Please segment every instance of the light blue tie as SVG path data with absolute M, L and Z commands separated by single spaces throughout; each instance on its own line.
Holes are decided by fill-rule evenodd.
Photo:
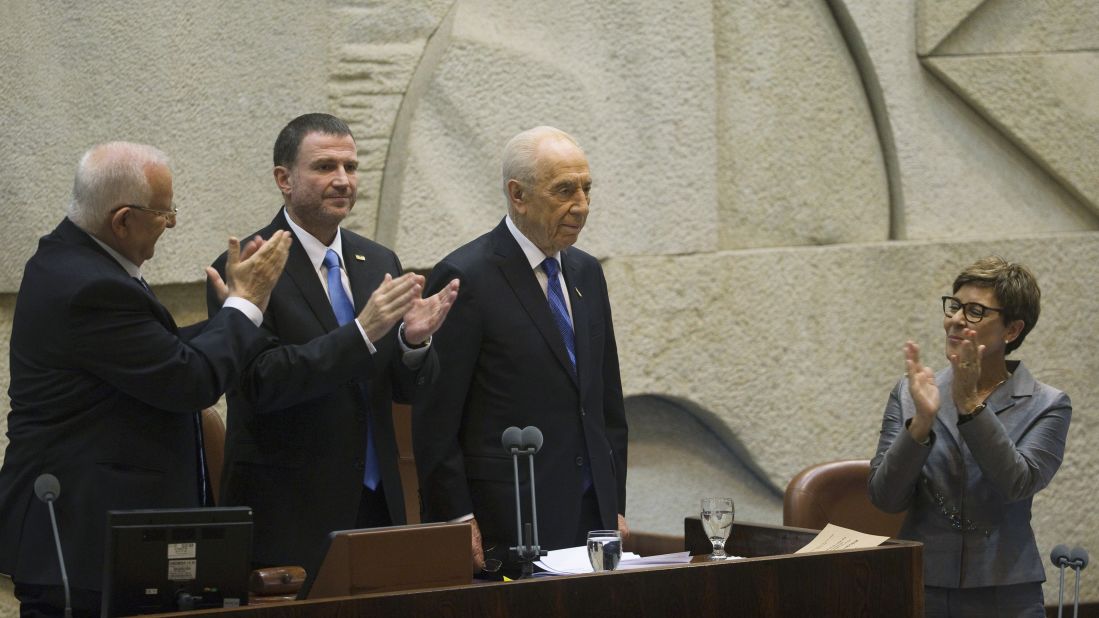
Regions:
M 341 326 L 355 319 L 353 304 L 347 294 L 342 282 L 339 256 L 330 248 L 326 253 L 323 262 L 327 270 L 328 293 L 332 307 L 338 322 Z M 374 433 L 371 412 L 367 408 L 367 441 L 363 484 L 373 491 L 377 489 L 380 481 L 380 475 L 377 455 L 374 443 Z M 362 380 L 360 384 L 365 402 L 369 405 L 369 395 L 366 382 Z
M 547 298 L 554 321 L 564 341 L 566 349 L 575 373 L 576 366 L 574 332 L 558 277 L 559 267 L 557 260 L 551 257 L 545 259 L 541 265 L 548 277 L 547 288 Z

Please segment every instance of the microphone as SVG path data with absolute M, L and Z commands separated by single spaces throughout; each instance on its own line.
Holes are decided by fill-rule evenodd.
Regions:
M 501 439 L 502 444 L 505 449 L 510 452 L 514 449 L 520 449 L 523 441 L 522 438 L 522 432 L 518 427 L 512 426 L 504 430 Z M 1065 548 L 1067 554 L 1068 548 Z
M 1079 599 L 1079 592 L 1081 572 L 1088 565 L 1088 552 L 1078 545 L 1069 552 L 1068 565 L 1075 570 L 1074 614 L 1074 618 L 1078 615 Z
M 510 548 L 512 554 L 521 564 L 521 579 L 533 576 L 533 560 L 548 553 L 539 547 L 534 462 L 534 454 L 541 449 L 543 442 L 542 432 L 536 427 L 529 426 L 522 429 L 512 426 L 505 429 L 501 437 L 501 445 L 512 455 L 513 463 L 517 529 L 517 545 Z M 522 521 L 518 460 L 519 454 L 528 456 L 532 522 L 524 525 Z
M 65 618 L 72 618 L 71 596 L 68 578 L 62 551 L 54 507 L 54 503 L 60 495 L 60 483 L 56 476 L 45 472 L 37 477 L 34 484 L 34 490 L 37 497 L 42 501 L 47 504 L 50 516 L 53 536 L 58 557 L 65 597 L 65 603 L 64 614 Z
M 1058 544 L 1051 550 L 1050 559 L 1055 567 L 1066 567 L 1069 559 L 1070 550 L 1066 544 Z
M 521 441 L 524 449 L 533 449 L 532 454 L 537 453 L 541 448 L 543 444 L 543 434 L 537 427 L 529 426 L 522 429 L 521 434 Z
M 1069 557 L 1069 562 L 1068 566 L 1078 570 L 1083 570 L 1088 565 L 1089 559 L 1088 553 L 1085 549 L 1078 545 L 1071 550 Z

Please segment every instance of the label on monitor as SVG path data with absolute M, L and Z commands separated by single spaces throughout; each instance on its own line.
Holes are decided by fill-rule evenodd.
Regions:
M 167 546 L 167 560 L 188 559 L 192 559 L 196 557 L 196 550 L 197 544 L 194 542 L 184 542 L 180 543 L 169 543 Z
M 181 560 L 168 560 L 168 572 L 167 576 L 170 581 L 187 581 L 196 579 L 197 571 L 197 561 L 194 559 L 185 559 Z

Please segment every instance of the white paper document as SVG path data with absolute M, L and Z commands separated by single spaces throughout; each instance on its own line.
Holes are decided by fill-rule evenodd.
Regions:
M 661 566 L 681 564 L 687 564 L 692 560 L 689 551 L 673 553 L 633 558 L 626 560 L 625 555 L 619 565 L 619 570 L 644 567 Z
M 586 546 L 575 547 L 549 551 L 546 557 L 534 564 L 547 572 L 555 574 L 585 574 L 593 572 L 588 556 Z M 646 567 L 676 564 L 685 564 L 690 562 L 690 553 L 685 551 L 670 554 L 642 557 L 632 552 L 623 552 L 622 558 L 619 564 L 619 570 Z
M 816 537 L 805 546 L 795 552 L 797 554 L 806 553 L 866 548 L 879 546 L 890 537 L 873 535 L 863 533 L 831 524 L 828 524 Z

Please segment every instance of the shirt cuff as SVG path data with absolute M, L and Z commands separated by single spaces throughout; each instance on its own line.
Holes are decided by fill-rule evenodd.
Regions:
M 362 325 L 356 317 L 353 321 L 360 333 L 363 339 L 366 344 L 371 355 L 373 355 L 376 353 L 376 349 L 372 342 L 369 339 L 365 332 L 365 330 Z
M 233 296 L 229 296 L 226 300 L 223 306 L 239 310 L 257 327 L 261 326 L 263 319 L 263 312 L 253 303 L 241 297 Z
M 471 513 L 447 521 L 447 523 L 461 523 L 470 521 L 474 519 L 474 515 Z

